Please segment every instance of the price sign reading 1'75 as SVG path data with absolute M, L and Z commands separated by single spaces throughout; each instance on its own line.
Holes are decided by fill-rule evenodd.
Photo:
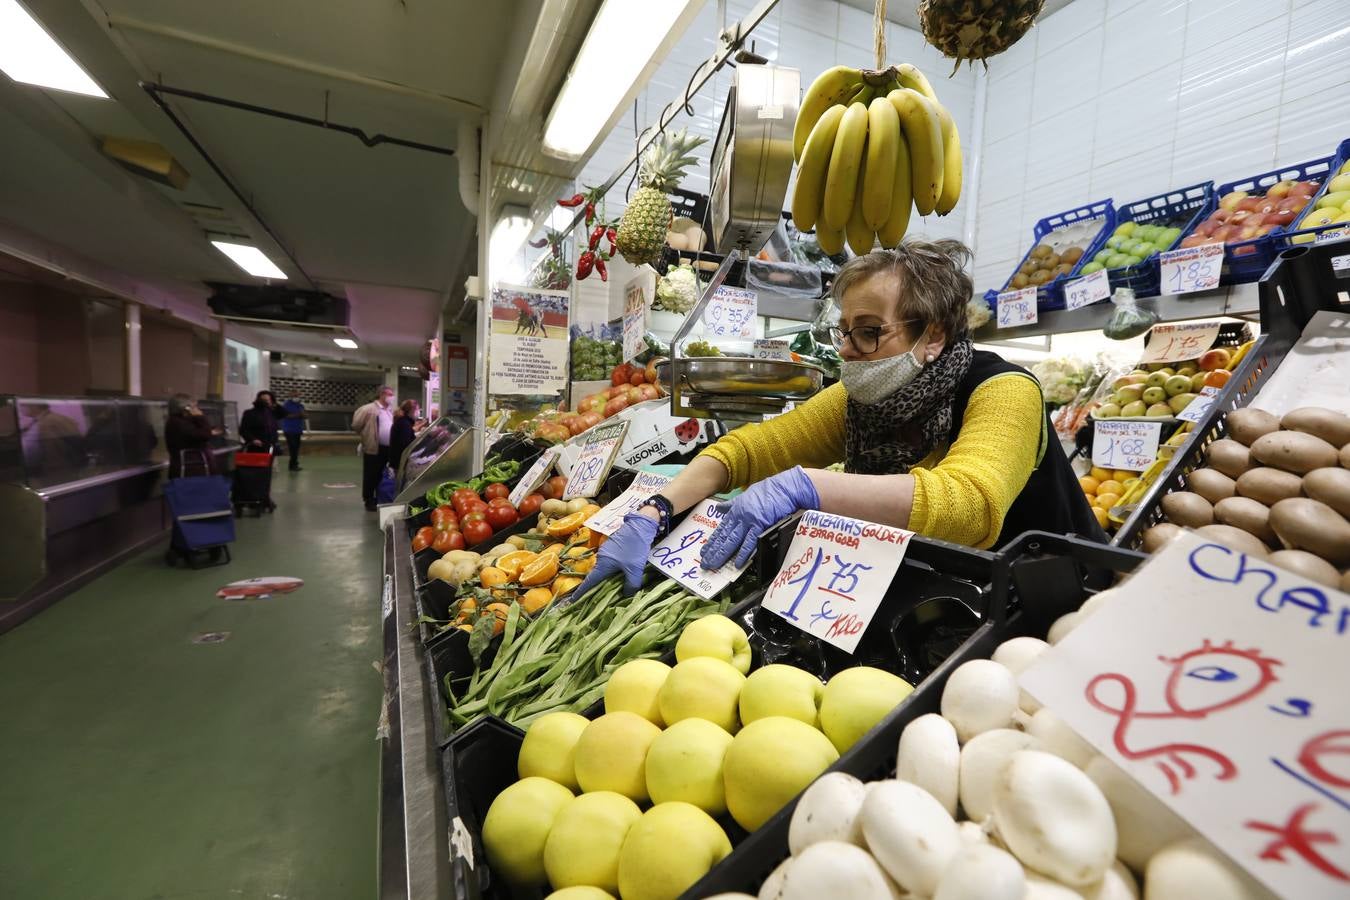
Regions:
M 1161 289 L 1164 294 L 1177 294 L 1218 288 L 1224 255 L 1224 244 L 1214 243 L 1162 252 L 1159 257 Z
M 852 654 L 892 582 L 914 532 L 811 510 L 801 516 L 782 567 L 766 592 L 760 606 L 786 619 L 798 628 Z
M 563 499 L 590 498 L 597 494 L 614 461 L 629 426 L 627 419 L 614 423 L 598 425 L 592 428 L 578 458 L 572 467 L 564 493 Z
M 1162 422 L 1137 422 L 1125 420 L 1097 420 L 1095 424 L 1092 457 L 1093 464 L 1104 468 L 1140 471 L 1147 469 L 1156 460 Z
M 1033 324 L 1038 321 L 1037 298 L 1037 290 L 1034 286 L 1018 290 L 999 293 L 997 297 L 997 328 L 1016 327 Z
M 1166 323 L 1154 326 L 1141 359 L 1142 363 L 1162 363 L 1196 359 L 1210 349 L 1220 332 L 1221 326 L 1220 321 L 1200 321 L 1198 322 Z

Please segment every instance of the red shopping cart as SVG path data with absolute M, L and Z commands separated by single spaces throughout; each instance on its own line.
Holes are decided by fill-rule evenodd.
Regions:
M 270 448 L 261 452 L 238 451 L 234 457 L 234 477 L 231 497 L 236 517 L 242 516 L 245 510 L 250 510 L 259 517 L 265 512 L 273 512 L 277 508 L 270 496 L 270 490 L 274 457 Z

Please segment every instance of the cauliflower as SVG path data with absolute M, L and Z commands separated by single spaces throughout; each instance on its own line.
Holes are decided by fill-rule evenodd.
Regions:
M 1073 401 L 1091 373 L 1090 367 L 1081 360 L 1071 357 L 1046 359 L 1032 367 L 1032 373 L 1041 383 L 1045 400 L 1049 404 L 1057 406 L 1066 404 Z
M 654 305 L 671 312 L 680 313 L 688 313 L 696 304 L 699 294 L 699 284 L 695 273 L 691 267 L 684 265 L 679 266 L 671 265 L 667 274 L 658 280 Z
M 967 308 L 968 326 L 971 331 L 978 329 L 988 322 L 991 317 L 991 313 L 988 305 L 982 297 L 976 297 L 967 302 Z

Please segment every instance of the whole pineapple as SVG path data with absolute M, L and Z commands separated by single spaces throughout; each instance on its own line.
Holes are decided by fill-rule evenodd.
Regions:
M 663 135 L 650 146 L 641 163 L 639 174 L 639 188 L 620 219 L 616 243 L 625 260 L 634 265 L 658 262 L 666 241 L 666 234 L 675 214 L 666 195 L 677 187 L 687 168 L 696 161 L 690 152 L 705 142 L 705 138 L 688 135 L 684 129 L 676 133 Z
M 922 0 L 918 10 L 922 31 L 928 42 L 946 56 L 956 60 L 953 75 L 963 61 L 981 60 L 987 66 L 987 58 L 1006 51 L 1028 31 L 1042 10 L 1045 0 Z

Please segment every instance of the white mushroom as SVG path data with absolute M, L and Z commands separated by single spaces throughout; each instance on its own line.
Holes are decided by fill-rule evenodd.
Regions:
M 852 844 L 830 841 L 823 841 L 810 846 L 800 856 L 793 858 L 791 866 L 786 872 L 780 896 L 784 900 L 820 900 L 823 896 L 842 900 L 899 900 L 900 892 L 868 852 Z
M 1139 893 L 1136 880 L 1123 863 L 1118 858 L 1099 883 L 1080 889 L 1085 900 L 1139 900 Z
M 1050 648 L 1050 644 L 1040 639 L 1029 637 L 1017 637 L 1004 642 L 997 647 L 992 655 L 992 661 L 1004 665 L 1017 677 L 1028 667 L 1044 652 Z M 1042 705 L 1024 691 L 1019 691 L 1019 708 L 1029 714 L 1034 714 Z
M 1201 839 L 1191 838 L 1171 844 L 1156 854 L 1147 864 L 1144 882 L 1144 900 L 1253 900 L 1270 896 L 1268 892 L 1222 858 Z
M 812 844 L 825 840 L 842 841 L 862 846 L 863 840 L 861 826 L 857 819 L 867 789 L 865 784 L 854 776 L 841 772 L 831 772 L 820 777 L 810 785 L 802 795 L 793 813 L 790 823 L 788 837 L 789 850 L 795 856 Z
M 1075 611 L 1059 617 L 1050 627 L 1046 639 L 1049 644 L 1054 645 L 1058 643 L 1087 618 L 1081 612 Z
M 952 816 L 956 815 L 958 794 L 958 776 L 961 751 L 955 728 L 939 714 L 930 713 L 917 718 L 907 725 L 900 736 L 897 754 L 896 779 L 917 785 L 932 794 Z
M 1120 588 L 1113 587 L 1098 592 L 1089 597 L 1080 607 L 1078 611 L 1084 619 L 1096 613 L 1120 596 Z
M 1081 737 L 1060 718 L 1048 709 L 1041 709 L 1031 719 L 1026 731 L 1041 741 L 1041 748 L 1070 762 L 1080 769 L 1085 768 L 1088 763 L 1096 754 L 1091 745 Z
M 1056 755 L 1036 750 L 1017 751 L 995 780 L 994 813 L 997 830 L 1012 853 L 1025 865 L 1073 887 L 1085 886 L 1101 880 L 1116 858 L 1116 829 L 1110 806 L 1100 790 L 1083 772 Z
M 944 871 L 932 900 L 1022 900 L 1025 890 L 1025 878 L 1021 864 L 1007 852 L 986 844 L 966 844 L 952 859 Z
M 784 860 L 768 875 L 757 894 L 757 900 L 779 900 L 782 896 L 788 869 L 793 861 L 792 856 Z
M 872 783 L 869 787 L 860 816 L 867 845 L 886 872 L 905 890 L 927 897 L 931 896 L 943 871 L 963 845 L 955 821 L 932 795 L 918 786 L 905 782 L 891 780 Z
M 1099 788 L 1110 804 L 1117 829 L 1117 855 L 1124 863 L 1137 872 L 1143 872 L 1150 858 L 1167 845 L 1194 835 L 1194 830 L 1165 804 L 1105 756 L 1095 756 L 1084 768 L 1085 773 Z
M 981 732 L 997 728 L 1010 728 L 1018 708 L 1018 689 L 1016 678 L 1008 668 L 991 660 L 971 660 L 958 667 L 949 678 L 941 697 L 941 713 L 954 727 L 962 744 Z
M 962 748 L 960 758 L 960 799 L 965 815 L 975 822 L 983 822 L 993 811 L 993 791 L 998 775 L 1014 754 L 1024 749 L 1042 749 L 1036 736 L 1012 729 L 995 729 L 976 736 Z
M 958 832 L 963 844 L 990 844 L 991 836 L 984 826 L 978 823 L 969 820 L 958 822 Z
M 1025 870 L 1025 892 L 1022 900 L 1083 900 L 1083 894 L 1076 890 L 1061 883 L 1045 877 L 1031 870 Z

